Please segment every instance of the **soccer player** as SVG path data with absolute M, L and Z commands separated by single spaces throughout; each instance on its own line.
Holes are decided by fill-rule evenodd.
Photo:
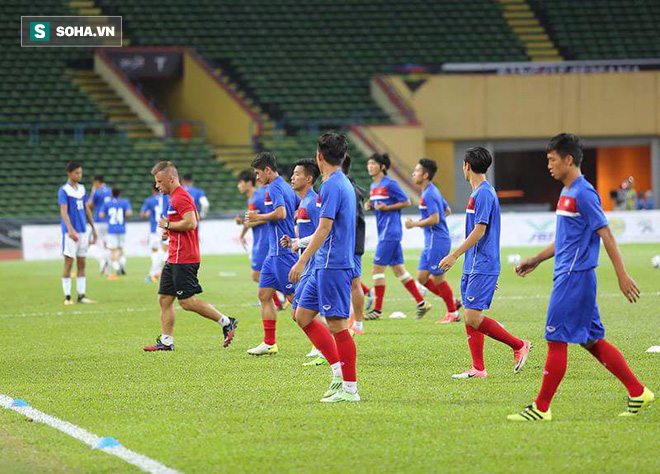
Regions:
M 169 206 L 169 196 L 159 192 L 154 183 L 152 191 L 152 195 L 145 200 L 141 208 L 140 215 L 142 218 L 149 219 L 150 223 L 149 246 L 151 250 L 151 266 L 148 277 L 144 281 L 156 283 L 160 275 L 166 259 L 167 245 L 167 239 L 163 240 L 162 236 L 163 232 L 158 226 L 158 223 L 161 218 L 167 216 L 167 210 Z
M 106 246 L 107 224 L 107 217 L 102 219 L 99 215 L 102 205 L 112 197 L 112 193 L 110 188 L 104 181 L 104 176 L 100 174 L 96 174 L 93 178 L 92 193 L 86 205 L 94 210 L 94 221 L 98 236 L 97 240 L 95 244 L 100 267 L 100 271 L 103 275 L 109 271 L 109 253 Z
M 465 254 L 461 284 L 461 293 L 465 319 L 468 343 L 472 358 L 472 367 L 460 374 L 452 375 L 457 379 L 482 378 L 487 377 L 483 359 L 484 334 L 511 347 L 515 358 L 514 373 L 518 373 L 526 363 L 531 343 L 513 336 L 496 321 L 483 315 L 483 311 L 489 308 L 495 292 L 500 271 L 500 213 L 499 202 L 495 189 L 486 179 L 486 173 L 492 162 L 491 154 L 483 147 L 466 149 L 463 166 L 463 175 L 473 189 L 466 210 L 466 239 L 458 248 L 443 258 L 439 265 L 440 270 L 447 272 L 461 255 Z
M 117 187 L 112 188 L 112 198 L 104 203 L 99 214 L 101 218 L 107 218 L 107 248 L 111 251 L 112 267 L 114 271 L 108 277 L 109 280 L 116 280 L 119 275 L 126 275 L 126 259 L 124 253 L 126 230 L 126 219 L 132 215 L 131 204 L 129 200 L 121 197 L 121 190 Z
M 159 225 L 169 236 L 170 242 L 168 259 L 161 274 L 158 299 L 161 310 L 160 316 L 162 333 L 157 339 L 155 345 L 143 347 L 145 352 L 174 351 L 173 331 L 175 322 L 174 302 L 177 297 L 179 304 L 184 310 L 194 312 L 217 323 L 222 327 L 224 338 L 223 347 L 228 347 L 234 337 L 237 321 L 223 314 L 210 304 L 194 296 L 203 291 L 197 277 L 200 263 L 199 241 L 197 231 L 198 216 L 191 196 L 180 184 L 177 170 L 170 161 L 161 161 L 152 168 L 151 173 L 154 177 L 156 185 L 161 192 L 170 196 L 170 202 L 166 217 L 160 218 Z
M 85 273 L 86 257 L 89 245 L 95 243 L 98 235 L 94 225 L 91 210 L 86 204 L 88 199 L 85 187 L 81 183 L 83 172 L 82 165 L 78 162 L 73 161 L 67 164 L 66 170 L 68 178 L 67 182 L 61 186 L 58 192 L 58 201 L 61 217 L 62 241 L 62 253 L 64 257 L 64 266 L 62 278 L 62 286 L 65 297 L 64 305 L 72 305 L 71 292 L 71 272 L 74 259 L 76 260 L 77 268 L 76 286 L 78 303 L 87 304 L 92 304 L 97 302 L 86 297 L 86 277 Z M 91 228 L 91 235 L 87 233 L 86 221 Z
M 289 271 L 296 261 L 296 257 L 290 248 L 285 248 L 280 245 L 280 239 L 285 235 L 294 235 L 294 218 L 297 205 L 297 199 L 290 185 L 278 174 L 275 155 L 268 152 L 262 152 L 252 161 L 252 166 L 255 171 L 257 181 L 266 187 L 264 202 L 265 206 L 265 213 L 260 213 L 256 210 L 248 210 L 245 215 L 245 222 L 257 224 L 268 223 L 269 252 L 263 264 L 259 284 L 259 296 L 264 332 L 264 341 L 257 346 L 248 350 L 248 354 L 257 356 L 274 354 L 278 352 L 276 341 L 276 327 L 277 317 L 273 299 L 276 291 L 283 293 L 289 302 L 292 302 L 296 284 L 288 280 Z
M 419 282 L 445 301 L 447 312 L 445 317 L 435 322 L 448 323 L 460 321 L 457 302 L 454 298 L 453 292 L 438 264 L 451 250 L 451 240 L 447 224 L 446 218 L 452 211 L 440 192 L 432 181 L 437 171 L 437 163 L 428 159 L 421 159 L 414 169 L 412 176 L 414 183 L 422 188 L 422 194 L 419 206 L 422 219 L 418 221 L 407 219 L 405 225 L 408 230 L 420 226 L 424 232 L 424 249 L 421 254 L 417 277 Z
M 417 304 L 416 318 L 422 318 L 433 306 L 425 301 L 418 288 L 416 282 L 405 268 L 401 243 L 402 236 L 401 209 L 408 207 L 412 204 L 399 184 L 388 176 L 387 172 L 391 165 L 388 154 L 373 154 L 367 162 L 367 170 L 373 181 L 370 187 L 370 200 L 365 205 L 365 210 L 373 210 L 376 217 L 378 233 L 378 243 L 374 257 L 372 277 L 374 282 L 375 300 L 374 309 L 365 316 L 366 319 L 379 319 L 382 315 L 382 308 L 385 291 L 385 270 L 387 266 L 391 267 L 395 275 L 412 295 Z
M 255 283 L 259 283 L 261 270 L 269 249 L 269 243 L 267 227 L 265 223 L 258 224 L 252 223 L 245 223 L 243 216 L 236 216 L 236 224 L 243 226 L 240 237 L 240 241 L 243 247 L 247 249 L 247 244 L 245 237 L 248 231 L 252 228 L 253 240 L 251 258 L 251 278 Z M 248 198 L 248 210 L 257 211 L 260 213 L 265 213 L 265 186 L 256 187 L 256 179 L 252 170 L 245 170 L 239 173 L 237 186 L 240 193 Z M 285 309 L 277 294 L 273 295 L 273 301 L 278 311 Z
M 348 328 L 350 309 L 351 281 L 353 276 L 355 240 L 356 205 L 355 193 L 348 179 L 341 170 L 341 164 L 347 150 L 346 137 L 332 133 L 327 133 L 319 137 L 316 160 L 324 178 L 318 194 L 319 224 L 307 247 L 296 264 L 291 268 L 289 279 L 297 283 L 309 261 L 314 257 L 315 273 L 304 286 L 295 314 L 295 319 L 311 341 L 323 354 L 331 368 L 333 376 L 330 387 L 320 402 L 326 403 L 347 402 L 357 402 L 361 399 L 358 393 L 356 373 L 356 346 Z M 315 317 L 319 314 L 327 320 L 328 327 L 319 322 Z
M 366 229 L 364 214 L 363 204 L 367 195 L 366 191 L 355 183 L 349 174 L 352 162 L 351 156 L 347 153 L 342 163 L 342 171 L 348 178 L 354 190 L 357 205 L 356 214 L 356 229 L 355 250 L 353 278 L 351 284 L 351 301 L 353 312 L 353 320 L 351 328 L 356 335 L 364 335 L 364 316 L 365 296 L 370 294 L 369 288 L 361 282 L 362 268 L 362 258 L 365 249 Z
M 640 295 L 639 287 L 626 271 L 623 259 L 602 209 L 600 197 L 595 189 L 583 176 L 580 168 L 583 158 L 583 152 L 579 136 L 563 133 L 552 138 L 546 149 L 549 173 L 564 185 L 558 201 L 555 241 L 537 255 L 521 262 L 514 269 L 521 278 L 534 271 L 541 262 L 555 257 L 553 287 L 548 309 L 545 336 L 548 343 L 548 351 L 541 389 L 535 401 L 519 413 L 508 416 L 510 421 L 552 421 L 550 403 L 565 373 L 567 365 L 567 343 L 577 343 L 587 350 L 626 387 L 629 396 L 626 410 L 619 415 L 627 417 L 635 415 L 654 400 L 654 394 L 639 381 L 617 348 L 605 340 L 605 329 L 600 319 L 597 301 L 597 281 L 595 269 L 598 264 L 601 239 L 617 275 L 620 289 L 626 298 L 632 303 L 636 302 Z
M 210 208 L 210 204 L 206 195 L 204 191 L 194 185 L 193 175 L 188 173 L 183 176 L 183 187 L 192 197 L 199 216 L 202 220 L 207 215 Z

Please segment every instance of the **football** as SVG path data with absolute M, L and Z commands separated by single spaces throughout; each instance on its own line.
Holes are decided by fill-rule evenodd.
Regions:
M 651 262 L 652 266 L 655 268 L 660 268 L 660 255 L 656 255 L 652 257 Z

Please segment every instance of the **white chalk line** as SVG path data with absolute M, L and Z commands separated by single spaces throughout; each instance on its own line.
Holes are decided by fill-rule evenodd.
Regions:
M 102 438 L 76 425 L 49 415 L 29 406 L 10 406 L 12 410 L 26 417 L 47 425 L 60 431 L 84 443 L 93 448 Z M 119 458 L 128 463 L 133 465 L 146 472 L 160 474 L 176 474 L 181 472 L 163 465 L 159 462 L 139 453 L 133 451 L 122 446 L 116 446 L 99 449 L 99 450 Z M 6 406 L 12 403 L 13 399 L 6 395 L 0 393 L 0 406 Z

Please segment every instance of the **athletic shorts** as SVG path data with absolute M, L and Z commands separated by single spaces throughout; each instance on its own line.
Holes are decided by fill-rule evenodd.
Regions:
M 251 256 L 251 269 L 257 271 L 262 271 L 263 263 L 267 257 L 267 253 L 260 249 L 255 249 L 253 248 Z
M 418 266 L 418 270 L 430 272 L 433 275 L 438 275 L 446 273 L 439 268 L 439 263 L 444 257 L 448 255 L 451 249 L 451 242 L 448 238 L 447 240 L 434 240 L 429 247 L 424 248 L 420 257 L 420 261 Z
M 481 310 L 485 310 L 490 307 L 496 287 L 499 275 L 473 274 L 463 274 L 461 280 L 461 290 L 462 304 L 466 309 Z
M 380 266 L 388 266 L 402 264 L 404 263 L 402 248 L 400 241 L 379 241 L 375 253 L 373 263 Z
M 308 282 L 312 279 L 316 279 L 316 273 L 313 268 L 311 271 L 302 275 L 300 280 L 296 286 L 292 304 L 292 309 L 295 310 L 299 306 L 302 295 L 305 287 Z
M 94 223 L 97 234 L 97 240 L 96 245 L 103 247 L 106 241 L 108 230 L 108 222 L 96 222 Z
M 150 249 L 156 252 L 161 246 L 169 244 L 169 239 L 163 240 L 162 237 L 163 229 L 157 228 L 156 232 L 153 232 L 149 234 L 148 244 Z
M 314 277 L 310 277 L 307 281 L 302 292 L 298 306 L 314 311 L 318 311 L 322 317 L 338 317 L 347 319 L 350 315 L 351 283 L 353 273 L 353 269 L 317 269 Z
M 110 250 L 123 249 L 125 246 L 125 242 L 126 234 L 107 234 L 106 239 L 106 247 Z
M 544 336 L 546 340 L 570 343 L 584 343 L 604 338 L 605 332 L 604 327 L 600 319 L 599 310 L 596 300 L 597 286 L 596 272 L 593 270 L 565 273 L 553 278 L 553 288 L 548 309 L 546 327 Z
M 199 283 L 197 276 L 200 264 L 198 263 L 174 264 L 167 262 L 163 268 L 160 279 L 159 294 L 174 296 L 181 300 L 189 298 L 197 294 L 202 293 L 202 288 Z
M 297 262 L 297 258 L 292 252 L 278 256 L 267 256 L 263 263 L 260 276 L 259 288 L 272 288 L 281 292 L 285 295 L 294 294 L 296 285 L 288 280 L 288 275 L 292 266 Z
M 62 233 L 62 255 L 71 258 L 82 257 L 86 257 L 89 248 L 90 234 L 87 232 L 78 233 L 78 241 L 75 241 L 69 237 L 67 233 Z
M 352 279 L 359 278 L 361 278 L 362 272 L 362 255 L 356 255 L 358 254 L 354 255 L 354 267 L 352 271 Z

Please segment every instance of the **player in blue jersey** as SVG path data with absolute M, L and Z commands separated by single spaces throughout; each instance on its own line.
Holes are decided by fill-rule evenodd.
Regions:
M 491 154 L 483 146 L 467 149 L 464 158 L 463 171 L 465 179 L 470 183 L 472 190 L 466 210 L 465 240 L 458 248 L 443 258 L 439 265 L 441 270 L 448 271 L 460 256 L 465 254 L 461 284 L 461 293 L 465 319 L 468 343 L 472 358 L 472 367 L 462 373 L 453 375 L 455 379 L 483 378 L 487 377 L 483 359 L 484 334 L 507 345 L 513 350 L 515 362 L 514 373 L 518 373 L 526 363 L 531 343 L 513 336 L 496 321 L 483 315 L 483 311 L 489 309 L 495 292 L 500 271 L 500 211 L 499 202 L 495 189 L 486 179 L 486 173 L 492 162 Z
M 278 349 L 276 343 L 276 310 L 272 300 L 276 291 L 282 292 L 288 301 L 292 301 L 295 288 L 295 284 L 287 279 L 290 268 L 296 263 L 296 257 L 290 248 L 285 248 L 280 245 L 280 239 L 285 235 L 294 235 L 294 219 L 297 206 L 297 199 L 290 185 L 278 174 L 275 155 L 268 152 L 262 152 L 252 161 L 252 166 L 255 171 L 257 181 L 266 187 L 264 200 L 265 212 L 261 213 L 256 210 L 248 210 L 245 215 L 245 222 L 257 224 L 267 223 L 267 227 L 269 243 L 269 251 L 262 267 L 259 284 L 259 296 L 264 332 L 264 341 L 247 352 L 252 355 L 264 355 L 277 353 Z
M 116 280 L 119 275 L 126 275 L 126 258 L 124 252 L 126 233 L 126 219 L 132 215 L 131 204 L 129 200 L 121 197 L 121 189 L 115 186 L 112 190 L 112 198 L 104 203 L 99 214 L 101 218 L 107 218 L 108 222 L 107 247 L 111 252 L 112 266 L 114 273 L 109 274 L 108 279 L 112 280 Z
M 317 163 L 325 179 L 318 193 L 319 215 L 319 224 L 305 250 L 296 264 L 290 269 L 289 280 L 298 282 L 309 261 L 314 258 L 315 275 L 309 278 L 301 294 L 295 314 L 295 319 L 311 341 L 323 354 L 332 370 L 333 377 L 330 387 L 321 401 L 328 403 L 359 401 L 356 373 L 356 347 L 348 328 L 348 321 L 350 313 L 351 281 L 353 276 L 355 241 L 356 204 L 355 193 L 350 182 L 340 168 L 347 150 L 346 137 L 332 133 L 327 133 L 318 138 Z M 328 327 L 316 320 L 318 314 L 326 319 Z
M 104 176 L 100 174 L 96 174 L 93 178 L 92 192 L 90 198 L 87 202 L 87 206 L 93 209 L 94 213 L 94 221 L 98 236 L 94 246 L 90 250 L 90 255 L 95 255 L 99 261 L 100 268 L 100 272 L 104 274 L 108 273 L 110 266 L 110 256 L 106 245 L 107 225 L 107 218 L 100 218 L 99 213 L 102 205 L 112 197 L 112 193 L 111 189 L 104 181 Z
M 71 294 L 71 271 L 75 258 L 77 265 L 76 287 L 78 303 L 88 304 L 97 302 L 86 297 L 86 276 L 85 272 L 86 258 L 89 245 L 95 243 L 97 235 L 90 208 L 86 204 L 88 197 L 84 186 L 80 182 L 84 173 L 81 163 L 73 161 L 67 164 L 66 170 L 68 178 L 67 182 L 58 189 L 58 202 L 61 218 L 62 242 L 62 253 L 64 257 L 64 266 L 62 278 L 62 286 L 65 297 L 64 305 L 73 305 Z M 91 234 L 87 230 L 87 222 L 90 226 Z
M 405 225 L 408 230 L 417 227 L 424 229 L 424 248 L 421 254 L 417 277 L 420 284 L 424 285 L 432 292 L 444 300 L 447 308 L 447 315 L 435 323 L 449 323 L 459 321 L 458 302 L 454 297 L 453 292 L 438 264 L 451 251 L 451 239 L 448 228 L 446 218 L 451 212 L 450 207 L 432 181 L 437 171 L 437 163 L 428 159 L 421 159 L 414 169 L 412 176 L 414 183 L 422 188 L 422 194 L 419 206 L 421 220 L 406 219 Z
M 208 199 L 204 191 L 194 185 L 194 180 L 193 175 L 188 173 L 183 176 L 182 187 L 189 193 L 193 199 L 196 208 L 199 215 L 202 219 L 207 215 L 210 208 L 210 204 Z
M 412 295 L 417 304 L 416 316 L 421 319 L 432 307 L 422 296 L 415 280 L 405 268 L 401 243 L 402 238 L 401 209 L 409 207 L 411 202 L 399 184 L 387 175 L 391 163 L 388 154 L 373 154 L 367 162 L 367 170 L 373 181 L 370 187 L 370 199 L 365 205 L 365 210 L 373 210 L 377 221 L 378 237 L 378 242 L 374 258 L 372 276 L 374 282 L 375 302 L 374 309 L 365 316 L 366 319 L 379 319 L 382 315 L 382 308 L 385 291 L 385 267 L 391 267 L 395 275 Z
M 626 410 L 620 416 L 634 416 L 654 400 L 654 394 L 639 381 L 617 348 L 605 340 L 605 330 L 600 318 L 597 302 L 597 282 L 595 269 L 598 264 L 601 239 L 614 268 L 622 293 L 632 303 L 636 302 L 640 295 L 639 287 L 626 271 L 622 256 L 602 209 L 600 197 L 595 189 L 583 176 L 580 168 L 583 158 L 583 152 L 579 136 L 563 133 L 552 138 L 546 149 L 549 173 L 564 185 L 557 204 L 555 241 L 537 255 L 521 262 L 516 267 L 516 272 L 521 278 L 532 272 L 543 261 L 555 257 L 553 288 L 548 308 L 545 337 L 548 342 L 548 351 L 541 389 L 535 401 L 521 412 L 507 417 L 512 421 L 552 421 L 550 403 L 566 371 L 567 363 L 567 343 L 576 343 L 588 350 L 603 366 L 620 380 L 626 388 L 629 396 Z
M 140 211 L 140 216 L 145 219 L 149 219 L 150 223 L 150 232 L 148 242 L 149 247 L 151 250 L 151 266 L 148 277 L 144 281 L 157 283 L 167 256 L 167 238 L 163 239 L 163 231 L 157 226 L 160 219 L 167 216 L 167 210 L 169 206 L 169 195 L 160 193 L 155 184 L 152 189 L 152 194 L 144 202 Z

